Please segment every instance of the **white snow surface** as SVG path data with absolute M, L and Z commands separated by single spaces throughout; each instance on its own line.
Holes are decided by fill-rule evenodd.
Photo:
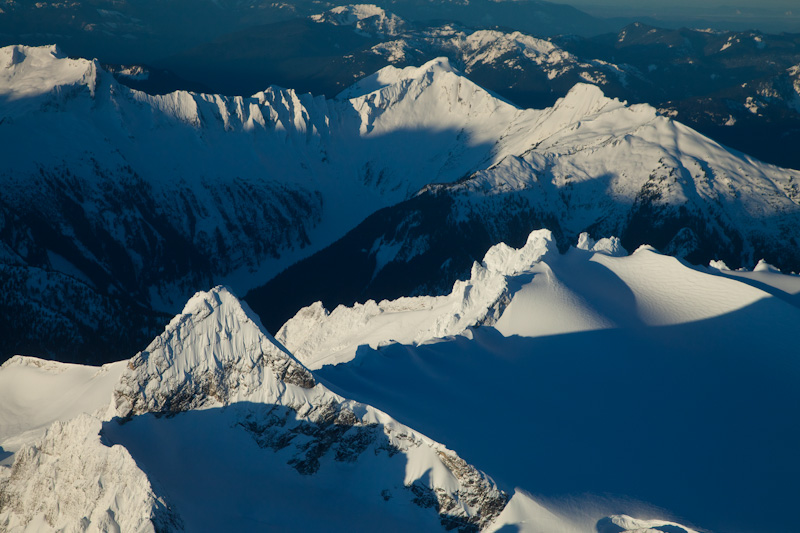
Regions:
M 499 514 L 507 498 L 490 479 L 463 461 L 453 452 L 369 406 L 347 400 L 320 385 L 259 325 L 258 320 L 224 286 L 195 295 L 148 348 L 123 364 L 125 369 L 113 392 L 113 409 L 54 423 L 43 437 L 20 448 L 11 471 L 0 476 L 0 528 L 11 531 L 87 530 L 92 531 L 142 531 L 165 530 L 212 531 L 272 527 L 296 530 L 371 531 L 376 523 L 385 523 L 389 531 L 439 529 L 442 516 L 485 526 Z M 42 367 L 43 361 L 17 358 L 0 373 L 24 364 Z M 40 374 L 26 381 L 35 390 L 47 385 L 47 377 Z M 307 514 L 304 505 L 311 500 L 320 512 Z M 430 507 L 443 507 L 439 514 Z M 352 521 L 355 514 L 365 521 Z M 213 484 L 221 490 L 207 490 Z
M 243 293 L 298 260 L 330 244 L 376 210 L 407 199 L 429 184 L 459 182 L 454 188 L 477 196 L 524 190 L 534 204 L 558 219 L 564 231 L 576 235 L 598 221 L 624 221 L 641 192 L 658 193 L 658 204 L 714 212 L 712 218 L 747 235 L 775 236 L 768 220 L 798 218 L 800 206 L 788 193 L 800 172 L 775 168 L 728 149 L 643 105 L 630 106 L 605 96 L 596 86 L 579 84 L 551 108 L 521 110 L 480 88 L 439 57 L 419 67 L 397 68 L 390 66 L 368 76 L 331 101 L 273 86 L 248 98 L 182 92 L 153 96 L 123 87 L 92 61 L 63 58 L 54 47 L 11 46 L 0 49 L 0 88 L 0 144 L 22 147 L 8 153 L 0 162 L 4 202 L 21 209 L 32 204 L 31 190 L 48 190 L 46 179 L 57 180 L 59 190 L 80 206 L 87 220 L 102 220 L 110 235 L 125 248 L 152 223 L 135 210 L 118 214 L 112 208 L 117 198 L 129 195 L 128 185 L 154 202 L 146 207 L 159 213 L 212 264 L 209 276 Z M 152 306 L 174 313 L 192 292 L 193 279 L 178 279 L 168 282 L 147 280 Z M 544 57 L 556 52 L 546 43 L 512 35 L 513 47 Z M 463 38 L 479 51 L 490 42 L 504 50 L 506 37 L 480 33 Z M 133 268 L 140 277 L 151 271 L 146 262 L 150 249 L 130 251 Z M 70 228 L 71 221 L 44 209 L 54 227 Z M 96 263 L 89 245 L 76 237 L 75 247 Z M 353 11 L 355 18 L 373 12 L 363 6 Z M 253 231 L 263 239 L 254 247 Z
M 339 306 L 330 313 L 318 302 L 301 310 L 281 327 L 275 337 L 309 369 L 351 361 L 362 347 L 378 348 L 393 343 L 420 344 L 468 332 L 469 328 L 481 325 L 493 325 L 501 334 L 532 337 L 611 328 L 675 325 L 712 318 L 744 308 L 762 300 L 777 313 L 787 312 L 785 303 L 768 292 L 751 285 L 712 275 L 691 268 L 672 257 L 662 255 L 649 247 L 643 247 L 628 256 L 616 237 L 595 241 L 586 234 L 581 235 L 577 246 L 563 255 L 558 253 L 549 230 L 538 230 L 531 233 L 525 246 L 517 250 L 501 243 L 491 248 L 480 264 L 474 263 L 469 280 L 456 282 L 450 295 L 435 297 L 427 296 L 358 304 L 352 307 Z
M 6 452 L 15 453 L 23 444 L 35 440 L 43 435 L 48 426 L 57 421 L 65 422 L 83 413 L 95 414 L 108 408 L 112 391 L 125 368 L 126 362 L 113 363 L 98 367 L 62 363 L 15 355 L 0 367 L 0 448 Z M 0 457 L 1 465 L 4 458 Z
M 364 33 L 382 36 L 396 36 L 407 29 L 408 24 L 404 19 L 373 4 L 350 4 L 352 5 L 337 6 L 326 12 L 311 16 L 311 19 L 319 23 L 325 23 L 342 26 L 353 26 Z
M 12 102 L 26 98 L 41 96 L 60 86 L 73 84 L 77 81 L 87 85 L 92 91 L 97 63 L 80 59 L 69 59 L 54 45 L 47 47 L 8 46 L 0 49 L 0 97 L 6 102 Z

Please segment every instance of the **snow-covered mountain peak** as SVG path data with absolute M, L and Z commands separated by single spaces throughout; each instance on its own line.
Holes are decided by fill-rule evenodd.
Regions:
M 350 5 L 339 6 L 320 14 L 312 15 L 311 19 L 319 23 L 326 23 L 341 26 L 353 26 L 359 31 L 370 34 L 377 34 L 381 36 L 393 36 L 398 35 L 408 29 L 408 24 L 404 19 L 373 4 L 352 4 Z
M 508 33 L 492 30 L 479 30 L 465 36 L 459 36 L 453 39 L 453 44 L 464 52 L 464 63 L 467 71 L 478 65 L 490 64 L 504 60 L 515 61 L 519 58 L 523 58 L 543 67 L 548 64 L 552 66 L 577 63 L 577 58 L 555 45 L 551 42 L 518 32 Z
M 457 70 L 451 66 L 449 59 L 445 57 L 439 57 L 431 60 L 418 67 L 411 66 L 400 68 L 389 65 L 360 80 L 338 95 L 337 99 L 353 99 L 367 95 L 391 86 L 400 85 L 426 80 L 430 81 L 443 74 L 458 74 Z
M 210 291 L 197 293 L 187 304 L 183 313 L 175 317 L 161 334 L 144 350 L 132 358 L 114 393 L 115 405 L 118 415 L 124 417 L 145 412 L 172 413 L 202 407 L 225 404 L 237 398 L 256 395 L 260 398 L 272 398 L 282 395 L 286 387 L 311 388 L 315 383 L 312 375 L 263 329 L 257 317 L 226 288 L 216 287 Z
M 543 259 L 548 252 L 558 252 L 551 231 L 544 229 L 534 231 L 530 233 L 525 245 L 521 248 L 515 249 L 501 242 L 489 249 L 485 255 L 482 266 L 491 272 L 509 276 L 516 275 L 526 270 Z M 474 273 L 478 267 L 477 263 L 473 268 L 473 280 L 475 276 Z
M 606 96 L 601 88 L 593 84 L 579 83 L 571 88 L 566 95 L 558 100 L 552 108 L 554 112 L 564 117 L 568 116 L 571 120 L 576 122 L 581 119 L 620 109 L 635 109 L 639 110 L 652 109 L 655 115 L 655 110 L 648 105 L 628 107 L 624 101 Z
M 26 98 L 34 97 L 51 92 L 56 87 L 70 85 L 85 85 L 94 93 L 98 68 L 97 62 L 84 59 L 67 59 L 56 45 L 36 47 L 13 45 L 0 48 L 0 104 Z
M 419 140 L 427 138 L 437 143 L 439 138 L 447 143 L 435 150 L 434 159 L 445 157 L 443 171 L 463 167 L 458 161 L 472 157 L 477 164 L 493 157 L 489 152 L 511 123 L 518 119 L 522 111 L 511 104 L 498 98 L 465 77 L 452 66 L 447 58 L 442 57 L 431 60 L 419 67 L 399 68 L 388 66 L 352 86 L 336 98 L 348 100 L 361 117 L 361 135 L 381 136 L 400 132 L 425 132 Z M 424 141 L 426 151 L 435 146 Z M 441 181 L 451 181 L 455 176 L 446 178 L 442 176 Z M 420 154 L 418 161 L 425 161 Z
M 478 49 L 487 46 L 492 46 L 500 49 L 514 47 L 518 48 L 529 54 L 536 55 L 545 55 L 560 49 L 551 42 L 518 32 L 507 33 L 494 30 L 479 30 L 472 33 L 466 37 L 466 41 L 469 46 L 474 49 Z
M 468 328 L 479 325 L 491 325 L 498 319 L 509 300 L 509 281 L 539 264 L 549 254 L 558 253 L 551 231 L 544 229 L 531 232 L 524 247 L 516 249 L 503 243 L 493 246 L 486 254 L 482 262 L 473 264 L 470 280 L 455 282 L 451 294 L 437 297 L 425 296 L 377 302 L 371 300 L 351 307 L 339 306 L 330 313 L 318 302 L 302 309 L 278 331 L 275 337 L 309 368 L 315 369 L 327 364 L 335 364 L 352 359 L 358 346 L 366 344 L 374 348 L 393 342 L 417 344 L 464 333 Z

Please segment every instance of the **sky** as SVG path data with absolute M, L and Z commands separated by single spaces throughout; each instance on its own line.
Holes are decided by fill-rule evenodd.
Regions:
M 658 20 L 668 20 L 678 24 L 685 21 L 688 26 L 696 26 L 706 21 L 720 29 L 731 29 L 735 30 L 756 29 L 769 33 L 788 32 L 800 32 L 800 0 L 650 0 L 646 2 L 639 0 L 549 0 L 558 3 L 569 4 L 595 16 L 604 17 L 648 17 Z
M 641 0 L 550 0 L 558 3 L 571 4 L 577 6 L 596 6 L 611 5 L 624 6 L 644 10 L 656 8 L 716 8 L 722 6 L 729 6 L 756 9 L 764 8 L 775 9 L 789 9 L 800 10 L 800 3 L 796 0 L 761 0 L 757 1 L 749 0 L 650 0 L 644 4 Z

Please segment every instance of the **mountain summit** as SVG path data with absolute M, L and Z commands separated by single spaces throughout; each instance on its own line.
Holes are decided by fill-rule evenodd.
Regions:
M 800 174 L 770 166 L 726 148 L 643 105 L 630 106 L 604 96 L 597 87 L 580 83 L 551 108 L 522 110 L 490 94 L 457 72 L 446 59 L 435 59 L 418 68 L 386 67 L 330 101 L 274 86 L 247 98 L 180 92 L 153 96 L 124 87 L 94 62 L 63 58 L 55 48 L 6 47 L 0 51 L 7 65 L 0 82 L 1 142 L 19 147 L 0 161 L 1 202 L 4 208 L 0 246 L 3 274 L 16 285 L 41 284 L 41 294 L 6 293 L 2 305 L 20 320 L 9 324 L 5 352 L 47 353 L 53 343 L 74 346 L 73 360 L 131 342 L 141 343 L 198 288 L 226 283 L 242 294 L 347 235 L 382 207 L 396 214 L 368 224 L 368 242 L 359 242 L 353 255 L 399 246 L 394 258 L 430 258 L 432 239 L 467 239 L 469 257 L 453 257 L 449 268 L 430 278 L 428 288 L 447 289 L 495 242 L 523 240 L 531 230 L 549 226 L 562 249 L 587 230 L 598 236 L 619 235 L 627 249 L 647 242 L 698 263 L 718 258 L 735 267 L 753 264 L 762 257 L 783 269 L 800 269 L 796 248 L 783 237 L 799 234 L 800 205 L 795 185 Z M 284 320 L 314 300 L 289 303 L 280 298 L 269 303 Z M 439 232 L 425 236 L 432 214 L 416 205 L 438 202 Z M 360 284 L 382 283 L 374 261 Z M 396 287 L 394 296 L 425 289 L 410 276 L 408 287 Z M 363 286 L 349 289 L 348 304 L 365 294 Z M 261 314 L 267 301 L 248 298 Z M 325 290 L 307 287 L 319 300 Z M 446 258 L 425 259 L 440 266 Z M 77 349 L 96 343 L 95 351 Z

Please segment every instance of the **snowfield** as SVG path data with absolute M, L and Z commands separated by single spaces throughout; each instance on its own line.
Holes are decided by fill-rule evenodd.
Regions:
M 441 57 L 417 67 L 385 67 L 329 100 L 273 86 L 248 97 L 182 92 L 153 96 L 122 86 L 94 61 L 67 58 L 55 47 L 8 46 L 0 51 L 0 144 L 13 147 L 0 161 L 0 200 L 3 210 L 0 269 L 15 285 L 44 284 L 44 289 L 6 296 L 3 305 L 27 317 L 10 330 L 23 332 L 28 343 L 44 338 L 86 346 L 102 322 L 148 331 L 153 312 L 173 314 L 198 289 L 223 283 L 242 295 L 298 261 L 335 242 L 376 211 L 425 194 L 451 194 L 458 203 L 452 222 L 479 220 L 481 225 L 505 215 L 550 221 L 562 249 L 587 229 L 599 236 L 619 235 L 633 249 L 652 236 L 660 250 L 697 260 L 721 259 L 733 267 L 750 267 L 762 257 L 784 269 L 800 266 L 796 236 L 800 233 L 800 199 L 794 192 L 800 173 L 768 165 L 731 150 L 644 105 L 632 105 L 607 97 L 595 86 L 581 83 L 547 109 L 519 109 L 474 84 Z M 326 14 L 350 25 L 369 20 L 391 29 L 394 20 L 364 5 Z M 426 253 L 423 242 L 403 243 L 394 255 L 388 242 L 384 261 Z M 88 298 L 99 302 L 82 315 L 97 314 L 92 320 L 63 315 L 53 301 L 75 308 Z M 525 53 L 549 55 L 543 44 L 516 37 Z M 487 34 L 472 37 L 477 48 L 500 37 Z
M 595 86 L 581 83 L 547 109 L 520 109 L 478 87 L 440 57 L 417 67 L 386 67 L 328 100 L 273 86 L 249 97 L 177 92 L 156 97 L 120 85 L 94 61 L 67 58 L 55 47 L 0 47 L 0 145 L 10 147 L 0 159 L 0 306 L 18 321 L 3 325 L 13 347 L 48 337 L 75 350 L 103 335 L 127 348 L 133 335 L 150 336 L 130 358 L 98 368 L 60 363 L 19 355 L 0 365 L 0 528 L 4 531 L 217 531 L 224 530 L 625 532 L 762 532 L 796 530 L 800 443 L 799 276 L 778 271 L 800 265 L 800 172 L 770 166 L 727 148 L 646 106 L 609 99 Z M 441 230 L 512 228 L 528 238 L 520 248 L 496 243 L 449 292 L 327 308 L 318 302 L 298 310 L 273 336 L 239 295 L 343 237 L 376 211 L 427 198 L 447 199 Z M 361 247 L 373 278 L 431 251 L 421 208 Z M 459 43 L 481 62 L 517 50 L 542 65 L 569 59 L 535 39 L 482 32 Z M 359 31 L 401 36 L 404 22 L 372 6 L 358 5 L 326 11 L 317 22 L 351 25 Z M 150 333 L 154 321 L 182 306 L 158 336 Z
M 56 362 L 21 356 L 15 356 L 0 366 L 0 445 L 5 453 L 0 452 L 0 464 L 5 464 L 10 460 L 3 455 L 16 452 L 22 444 L 40 438 L 48 426 L 57 421 L 66 422 L 81 413 L 95 413 L 107 406 L 110 392 L 119 380 L 127 363 L 121 362 L 107 364 L 100 368 Z
M 0 525 L 7 531 L 71 530 L 204 531 L 255 529 L 350 531 L 428 531 L 457 528 L 461 531 L 591 532 L 662 531 L 693 533 L 705 529 L 736 532 L 789 530 L 799 464 L 795 451 L 800 439 L 796 338 L 798 278 L 762 264 L 756 272 L 730 272 L 721 263 L 697 268 L 643 246 L 629 256 L 614 237 L 596 242 L 582 234 L 577 246 L 559 254 L 548 230 L 538 230 L 520 250 L 498 243 L 449 296 L 408 298 L 326 311 L 319 304 L 302 310 L 273 337 L 261 327 L 260 320 L 225 287 L 196 294 L 153 342 L 131 359 L 97 369 L 17 357 L 0 367 L 0 445 L 8 456 L 0 467 Z

